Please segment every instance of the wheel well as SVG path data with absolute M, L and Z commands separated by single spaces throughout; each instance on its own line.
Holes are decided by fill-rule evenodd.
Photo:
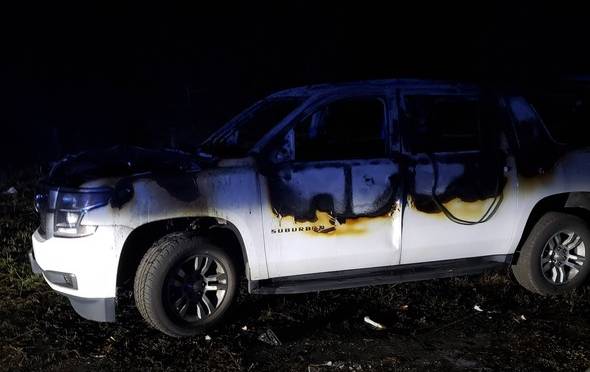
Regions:
M 552 195 L 540 200 L 533 209 L 530 214 L 513 258 L 513 263 L 516 263 L 522 246 L 536 223 L 545 213 L 552 211 L 563 212 L 578 216 L 586 221 L 590 222 L 590 192 L 573 192 L 569 193 L 565 193 Z
M 141 260 L 149 248 L 158 240 L 169 233 L 182 231 L 193 232 L 210 238 L 213 242 L 227 250 L 238 265 L 241 274 L 246 273 L 247 257 L 242 238 L 235 226 L 227 221 L 209 217 L 186 217 L 152 222 L 140 226 L 133 230 L 124 243 L 119 261 L 117 275 L 117 286 L 132 289 L 135 274 Z

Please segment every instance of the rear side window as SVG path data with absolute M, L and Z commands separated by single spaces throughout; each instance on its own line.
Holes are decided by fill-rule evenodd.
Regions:
M 409 95 L 404 97 L 404 113 L 403 118 L 404 122 L 406 145 L 412 151 L 416 153 L 421 152 L 427 153 L 446 152 L 476 151 L 481 149 L 481 132 L 480 103 L 478 97 L 464 96 L 422 95 Z
M 295 160 L 337 160 L 377 158 L 386 156 L 386 142 L 384 138 L 385 116 L 385 104 L 380 98 L 358 98 L 342 100 L 328 104 L 307 117 L 295 127 Z
M 540 118 L 528 100 L 521 96 L 507 96 L 506 101 L 513 120 L 517 143 L 513 150 L 516 154 L 516 159 L 519 168 L 519 172 L 526 176 L 538 176 L 543 169 L 549 169 L 553 166 L 554 162 L 559 156 L 560 148 L 556 146 L 545 126 L 541 123 Z
M 590 134 L 590 94 L 555 94 L 553 95 L 546 95 L 528 98 L 539 115 L 550 133 L 556 141 L 573 145 L 590 145 L 590 139 L 587 134 Z

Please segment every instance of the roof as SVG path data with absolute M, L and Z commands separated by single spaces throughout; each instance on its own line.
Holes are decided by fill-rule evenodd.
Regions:
M 420 79 L 387 79 L 385 80 L 370 80 L 328 84 L 319 84 L 303 86 L 281 90 L 270 95 L 269 98 L 289 97 L 298 96 L 310 96 L 318 94 L 324 94 L 333 93 L 345 90 L 363 89 L 369 87 L 390 87 L 392 90 L 398 87 L 411 88 L 440 88 L 471 89 L 475 88 L 475 85 L 458 82 Z

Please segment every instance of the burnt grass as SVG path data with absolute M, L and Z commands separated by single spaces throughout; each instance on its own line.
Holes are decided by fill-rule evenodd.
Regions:
M 0 196 L 0 370 L 54 370 L 187 369 L 191 370 L 302 371 L 418 370 L 431 369 L 462 370 L 584 370 L 590 366 L 590 299 L 588 286 L 564 297 L 547 298 L 529 293 L 515 284 L 506 272 L 491 272 L 484 275 L 299 295 L 269 296 L 240 295 L 231 317 L 222 325 L 191 338 L 177 339 L 166 336 L 148 327 L 134 307 L 131 293 L 122 293 L 118 306 L 117 323 L 109 324 L 87 321 L 75 314 L 66 298 L 54 293 L 41 278 L 32 275 L 26 256 L 31 246 L 30 237 L 38 222 L 33 207 L 33 185 L 37 177 L 36 171 L 24 170 L 0 180 L 0 190 L 5 192 L 11 185 L 17 189 L 17 194 Z M 259 336 L 270 328 L 282 343 L 275 346 L 260 341 Z M 378 331 L 362 320 L 367 316 L 387 328 Z M 476 311 L 475 304 L 484 311 Z

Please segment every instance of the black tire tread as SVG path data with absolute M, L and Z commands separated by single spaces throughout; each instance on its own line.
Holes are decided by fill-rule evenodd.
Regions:
M 164 258 L 171 254 L 173 250 L 185 241 L 191 239 L 186 233 L 178 232 L 169 234 L 155 242 L 152 246 L 146 253 L 139 266 L 135 277 L 134 290 L 136 306 L 143 318 L 153 327 L 167 334 L 171 335 L 171 330 L 163 329 L 154 312 L 152 307 L 148 306 L 152 300 L 152 290 L 155 272 L 161 265 Z

